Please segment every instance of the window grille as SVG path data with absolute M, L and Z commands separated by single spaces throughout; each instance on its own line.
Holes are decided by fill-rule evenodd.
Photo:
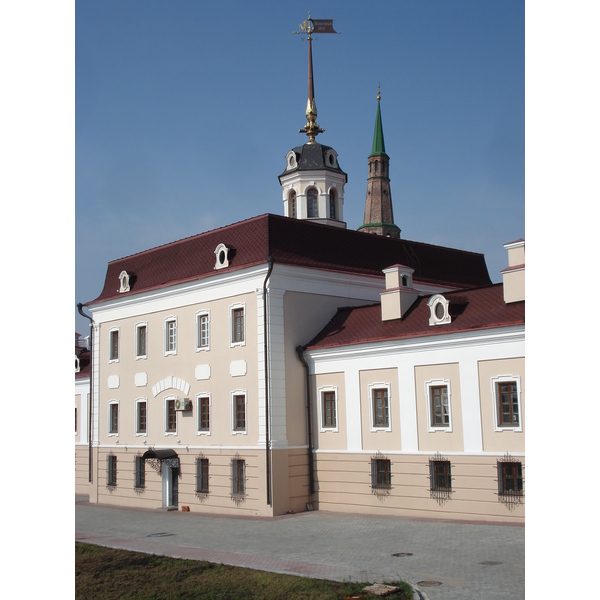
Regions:
M 241 459 L 232 459 L 232 494 L 237 496 L 245 494 L 245 461 Z
M 371 487 L 375 490 L 387 490 L 391 488 L 391 462 L 389 459 L 381 458 L 371 458 Z
M 208 494 L 209 490 L 209 460 L 206 458 L 198 458 L 196 464 L 196 492 L 199 494 Z
M 499 500 L 509 505 L 513 505 L 521 502 L 524 495 L 523 478 L 523 467 L 521 461 L 513 458 L 507 453 L 503 458 L 497 462 L 498 486 Z
M 117 459 L 116 455 L 108 455 L 107 460 L 107 486 L 117 486 Z
M 430 493 L 432 498 L 439 500 L 444 500 L 449 498 L 452 491 L 452 486 L 451 465 L 450 461 L 446 459 L 437 453 L 429 462 Z
M 145 462 L 142 456 L 135 456 L 135 488 L 140 489 L 145 487 Z

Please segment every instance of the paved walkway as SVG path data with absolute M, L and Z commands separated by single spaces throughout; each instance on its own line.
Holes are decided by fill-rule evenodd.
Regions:
M 525 529 L 521 526 L 491 525 L 335 514 L 317 511 L 269 519 L 204 516 L 194 513 L 128 509 L 89 504 L 86 497 L 76 497 L 76 540 L 125 549 L 326 579 L 377 582 L 400 578 L 416 586 L 422 597 L 432 600 L 518 600 L 525 598 Z M 442 585 L 426 585 L 418 582 L 438 582 Z

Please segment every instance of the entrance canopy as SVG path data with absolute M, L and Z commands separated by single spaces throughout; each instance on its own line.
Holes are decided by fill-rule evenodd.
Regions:
M 157 449 L 159 450 L 150 449 L 145 452 L 142 457 L 144 460 L 149 459 L 161 460 L 172 459 L 177 459 L 178 457 L 177 453 L 172 449 Z

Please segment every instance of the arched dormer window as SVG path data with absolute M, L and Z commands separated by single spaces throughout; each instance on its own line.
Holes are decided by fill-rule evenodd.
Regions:
M 329 217 L 334 220 L 337 219 L 337 193 L 336 191 L 333 187 L 330 191 L 330 213 Z
M 81 372 L 80 371 L 80 361 L 78 357 L 76 355 L 75 358 L 75 373 Z
M 295 190 L 292 190 L 289 195 L 288 204 L 288 216 L 292 218 L 297 218 L 296 195 L 296 194 Z
M 308 207 L 307 205 L 308 218 L 318 218 L 318 191 L 314 188 L 309 188 L 307 195 L 307 201 Z
M 120 273 L 119 278 L 120 284 L 119 293 L 122 293 L 130 291 L 130 287 L 129 282 L 130 276 L 125 270 Z

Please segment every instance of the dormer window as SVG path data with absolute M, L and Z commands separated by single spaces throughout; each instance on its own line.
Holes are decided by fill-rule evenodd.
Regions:
M 130 286 L 129 282 L 130 278 L 129 274 L 126 271 L 122 271 L 119 276 L 120 284 L 120 285 L 119 293 L 122 293 L 130 291 Z
M 429 325 L 439 325 L 446 324 L 451 322 L 451 317 L 449 311 L 449 302 L 442 294 L 436 294 L 429 300 L 428 305 L 430 308 L 431 313 L 430 314 Z
M 286 163 L 287 161 L 286 170 L 295 169 L 298 165 L 296 153 L 292 150 L 286 155 Z
M 216 257 L 216 261 L 214 269 L 216 270 L 228 267 L 229 266 L 228 257 L 229 248 L 225 244 L 221 243 L 217 247 L 214 252 Z
M 337 168 L 337 156 L 334 150 L 330 149 L 326 151 L 325 156 L 325 165 L 326 167 L 330 167 Z
M 75 373 L 81 372 L 80 371 L 80 362 L 78 357 L 76 355 L 75 358 Z

